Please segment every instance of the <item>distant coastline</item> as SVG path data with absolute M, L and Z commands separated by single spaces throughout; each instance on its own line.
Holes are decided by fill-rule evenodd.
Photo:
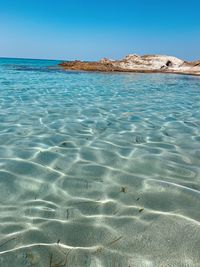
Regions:
M 98 61 L 82 61 L 78 60 L 72 61 L 63 61 L 58 65 L 67 70 L 91 71 L 106 72 L 124 72 L 145 73 L 162 73 L 183 74 L 200 76 L 200 60 L 190 62 L 182 60 L 172 56 L 158 55 L 146 55 L 142 56 L 131 54 L 120 60 L 112 60 L 105 58 Z

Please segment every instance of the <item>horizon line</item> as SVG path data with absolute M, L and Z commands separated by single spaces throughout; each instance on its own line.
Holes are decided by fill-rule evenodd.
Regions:
M 23 57 L 14 57 L 0 56 L 0 59 L 14 59 L 31 60 L 37 60 L 54 61 L 73 61 L 78 60 L 82 61 L 95 62 L 99 60 L 89 60 L 85 59 L 83 60 L 77 59 L 70 59 L 72 60 L 65 59 L 57 59 L 53 58 L 55 59 L 43 58 L 39 58 Z M 128 55 L 133 55 L 144 56 L 149 55 L 154 56 L 152 55 L 165 56 L 170 56 L 175 57 L 182 60 L 188 62 L 192 62 L 197 61 L 200 59 L 198 58 L 197 58 L 193 60 L 188 60 L 190 61 L 180 58 L 182 57 L 178 57 L 174 55 L 162 54 L 145 54 L 139 55 L 141 54 L 128 53 L 130 54 L 125 55 L 123 58 L 127 56 Z M 106 58 L 108 57 L 104 57 L 102 58 Z
M 54 61 L 66 61 L 63 59 L 53 59 L 41 58 L 37 58 L 23 57 L 14 57 L 0 56 L 0 59 L 17 59 L 32 60 L 39 60 Z

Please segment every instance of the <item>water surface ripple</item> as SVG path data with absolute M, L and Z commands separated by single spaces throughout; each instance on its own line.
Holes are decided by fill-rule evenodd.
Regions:
M 0 59 L 0 267 L 22 266 L 53 267 L 143 267 L 200 266 L 200 77 L 154 74 L 115 74 L 72 72 L 66 72 L 54 67 L 58 62 L 36 60 Z

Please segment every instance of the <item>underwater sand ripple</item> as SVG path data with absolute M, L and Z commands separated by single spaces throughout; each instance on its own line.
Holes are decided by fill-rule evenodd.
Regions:
M 27 70 L 24 65 L 19 68 L 0 65 L 0 74 L 5 78 L 0 83 L 1 108 L 0 117 L 0 266 L 9 267 L 14 263 L 16 267 L 26 266 L 49 267 L 82 267 L 185 266 L 198 267 L 200 260 L 200 214 L 199 210 L 200 192 L 199 182 L 200 174 L 200 144 L 199 79 L 191 77 L 151 75 L 145 76 L 141 74 L 135 75 L 68 73 L 32 67 Z

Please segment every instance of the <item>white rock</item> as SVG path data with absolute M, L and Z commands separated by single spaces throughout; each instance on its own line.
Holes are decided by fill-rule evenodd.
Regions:
M 129 55 L 120 61 L 115 61 L 114 64 L 116 64 L 122 68 L 127 69 L 134 70 L 132 69 L 143 70 L 158 70 L 167 68 L 168 69 L 175 70 L 180 68 L 184 63 L 184 61 L 172 56 L 158 55 L 147 55 L 143 56 L 133 55 Z

